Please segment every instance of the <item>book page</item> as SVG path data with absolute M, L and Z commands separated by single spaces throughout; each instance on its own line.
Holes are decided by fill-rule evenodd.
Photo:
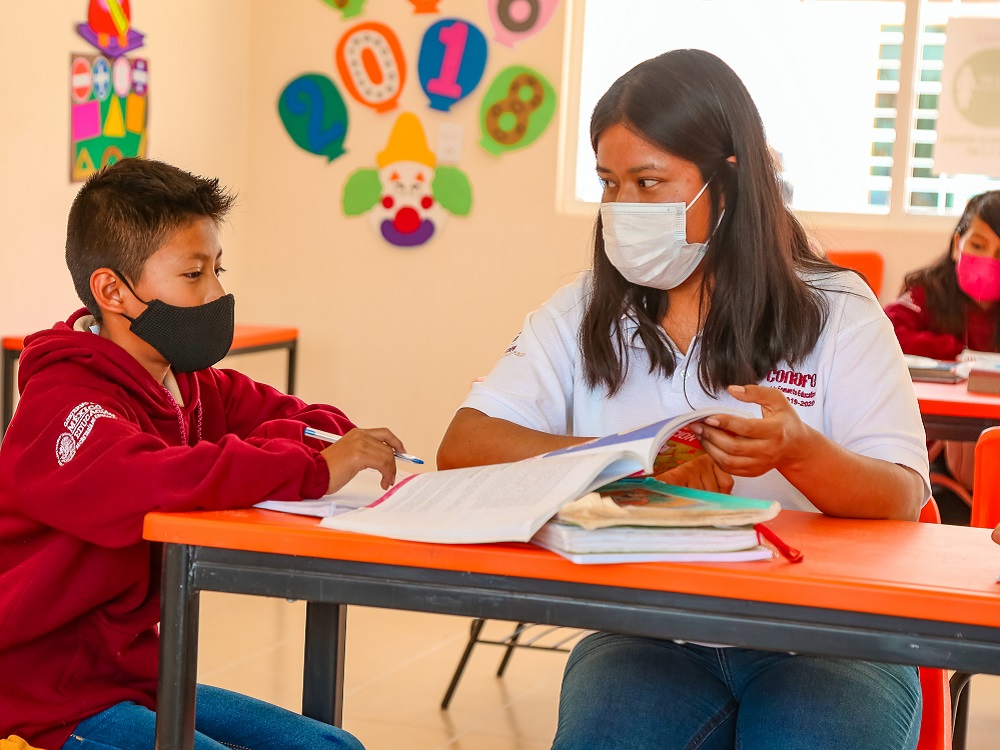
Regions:
M 341 489 L 317 499 L 297 501 L 280 501 L 270 500 L 259 503 L 253 507 L 301 515 L 324 517 L 334 515 L 370 505 L 384 495 L 386 491 L 381 488 L 381 474 L 374 470 L 364 470 L 359 472 Z M 397 469 L 397 485 L 405 480 L 413 474 Z
M 567 502 L 585 493 L 611 460 L 606 454 L 555 456 L 511 463 L 427 473 L 415 476 L 395 488 L 374 504 L 351 512 L 324 519 L 320 524 L 326 527 L 399 539 L 445 543 L 472 543 L 506 541 L 526 541 Z

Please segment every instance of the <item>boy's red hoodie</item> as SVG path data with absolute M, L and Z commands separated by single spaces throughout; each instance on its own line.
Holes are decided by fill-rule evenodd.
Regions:
M 74 324 L 87 313 L 81 309 L 66 322 L 28 337 L 19 365 L 20 403 L 0 448 L 0 736 L 15 734 L 42 748 L 59 749 L 79 722 L 125 700 L 154 708 L 156 699 L 160 574 L 160 548 L 141 539 L 143 517 L 147 512 L 243 508 L 265 499 L 294 500 L 321 497 L 328 489 L 329 473 L 318 442 L 302 439 L 305 424 L 341 435 L 354 426 L 341 411 L 326 405 L 311 406 L 233 371 L 214 369 L 175 375 L 180 402 L 121 347 Z

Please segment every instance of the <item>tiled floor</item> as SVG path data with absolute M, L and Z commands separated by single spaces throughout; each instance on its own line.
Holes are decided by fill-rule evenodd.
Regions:
M 468 637 L 470 619 L 366 608 L 349 609 L 344 725 L 371 750 L 545 750 L 553 737 L 564 653 L 517 650 L 503 679 L 494 676 L 503 651 L 497 646 L 477 646 L 448 711 L 441 710 L 439 704 Z M 294 710 L 300 709 L 304 604 L 297 602 L 209 593 L 202 593 L 199 681 L 247 693 Z M 995 750 L 1000 747 L 1000 677 L 978 676 L 972 682 L 972 716 L 968 750 Z M 511 630 L 510 623 L 490 622 L 486 635 L 497 637 Z

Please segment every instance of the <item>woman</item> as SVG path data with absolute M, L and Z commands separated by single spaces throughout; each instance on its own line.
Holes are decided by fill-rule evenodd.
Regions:
M 675 50 L 636 66 L 614 84 L 595 107 L 590 133 L 604 190 L 595 236 L 593 268 L 528 317 L 522 331 L 484 382 L 476 384 L 449 427 L 437 457 L 440 468 L 515 460 L 687 411 L 714 405 L 760 408 L 761 419 L 718 415 L 697 427 L 707 454 L 698 470 L 677 469 L 668 481 L 781 501 L 783 506 L 847 517 L 915 519 L 928 494 L 926 454 L 919 415 L 898 345 L 874 297 L 859 276 L 836 269 L 811 253 L 804 231 L 785 206 L 756 108 L 741 81 L 719 58 L 699 50 Z M 915 668 L 654 640 L 596 633 L 579 644 L 567 663 L 554 748 L 914 748 L 919 724 L 920 694 Z

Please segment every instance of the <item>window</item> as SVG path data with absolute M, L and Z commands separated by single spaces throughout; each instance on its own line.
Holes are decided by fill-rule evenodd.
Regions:
M 742 78 L 760 110 L 769 141 L 782 158 L 785 179 L 792 185 L 792 204 L 795 210 L 827 215 L 908 217 L 914 215 L 955 216 L 972 194 L 1000 187 L 1000 181 L 989 176 L 937 174 L 933 160 L 944 48 L 949 18 L 960 16 L 1000 18 L 1000 0 L 650 0 L 587 0 L 573 4 L 571 23 L 570 81 L 566 88 L 566 184 L 573 186 L 573 194 L 565 196 L 564 206 L 599 201 L 600 194 L 589 137 L 589 117 L 597 100 L 618 76 L 637 63 L 671 48 L 694 47 L 711 51 L 726 61 Z

